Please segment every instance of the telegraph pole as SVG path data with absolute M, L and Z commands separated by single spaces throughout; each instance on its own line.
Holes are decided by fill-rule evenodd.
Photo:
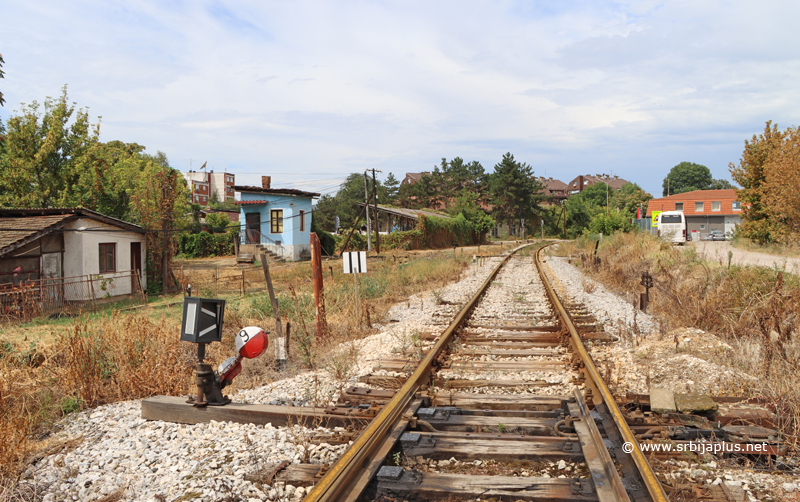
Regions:
M 379 226 L 379 221 L 377 201 L 378 194 L 377 191 L 376 174 L 376 169 L 373 168 L 372 171 L 373 187 L 375 194 L 374 201 L 375 223 L 376 253 L 380 254 Z M 382 171 L 377 171 L 378 172 Z
M 371 229 L 369 211 L 369 199 L 370 201 L 369 192 L 369 185 L 367 172 L 366 170 L 364 174 L 365 186 L 366 222 L 367 232 L 367 242 L 368 252 L 372 252 L 371 237 Z

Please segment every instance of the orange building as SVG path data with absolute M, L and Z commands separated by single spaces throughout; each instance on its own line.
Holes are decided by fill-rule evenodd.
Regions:
M 700 233 L 700 238 L 705 239 L 708 233 L 714 230 L 718 230 L 728 233 L 732 233 L 741 221 L 741 204 L 737 199 L 737 189 L 722 189 L 720 190 L 700 190 L 678 194 L 651 200 L 648 205 L 647 216 L 651 217 L 665 211 L 682 211 L 687 219 L 687 232 L 696 231 Z

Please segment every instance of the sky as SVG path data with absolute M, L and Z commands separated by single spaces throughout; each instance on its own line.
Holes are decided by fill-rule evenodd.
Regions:
M 783 129 L 798 125 L 800 58 L 796 49 L 796 20 L 800 18 L 800 2 L 774 1 L 485 1 L 181 1 L 177 0 L 109 2 L 88 0 L 19 2 L 0 0 L 0 50 L 5 62 L 0 88 L 7 101 L 0 114 L 4 122 L 24 105 L 58 96 L 66 84 L 70 100 L 87 109 L 94 123 L 101 117 L 101 141 L 119 140 L 144 145 L 148 153 L 165 152 L 172 166 L 183 171 L 202 166 L 236 174 L 236 184 L 259 185 L 261 175 L 272 175 L 272 185 L 332 193 L 348 174 L 374 168 L 402 179 L 406 173 L 430 170 L 444 159 L 478 160 L 489 172 L 507 151 L 532 167 L 535 174 L 568 181 L 581 174 L 609 173 L 637 183 L 657 197 L 669 169 L 684 160 L 708 166 L 715 178 L 731 179 L 727 164 L 739 161 L 746 140 L 761 132 L 769 119 Z

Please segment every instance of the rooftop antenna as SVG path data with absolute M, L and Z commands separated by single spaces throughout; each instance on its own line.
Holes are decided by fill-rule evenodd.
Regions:
M 205 161 L 202 165 L 200 169 L 206 169 L 207 161 Z

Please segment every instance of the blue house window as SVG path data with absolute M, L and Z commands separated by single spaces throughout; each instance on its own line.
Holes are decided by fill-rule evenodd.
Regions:
M 270 211 L 270 223 L 271 233 L 283 233 L 283 210 L 274 209 Z

